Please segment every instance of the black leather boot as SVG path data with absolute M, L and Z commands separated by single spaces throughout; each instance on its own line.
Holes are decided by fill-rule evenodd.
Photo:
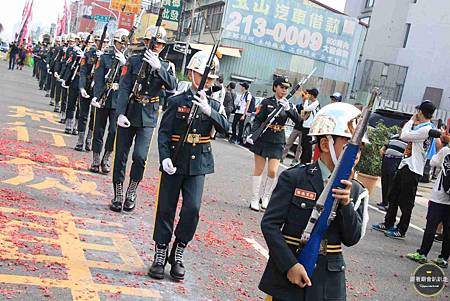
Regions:
M 85 150 L 89 152 L 90 151 L 92 150 L 92 140 L 93 132 L 92 130 L 88 130 L 88 132 L 85 143 Z
M 78 135 L 78 140 L 76 145 L 74 149 L 77 151 L 83 151 L 84 137 L 84 132 L 79 132 Z
M 93 153 L 93 161 L 91 166 L 89 170 L 90 171 L 94 173 L 99 173 L 100 171 L 100 154 L 98 153 Z
M 164 244 L 156 244 L 155 249 L 154 261 L 153 261 L 152 265 L 149 270 L 148 274 L 151 278 L 158 279 L 163 279 L 164 277 L 165 270 L 165 266 L 167 262 L 168 252 L 168 246 Z
M 114 189 L 114 197 L 111 202 L 110 209 L 111 210 L 116 212 L 120 212 L 122 211 L 123 197 L 123 183 L 121 182 L 116 182 L 118 183 L 113 183 Z
M 175 241 L 170 253 L 169 262 L 171 265 L 170 275 L 171 275 L 173 279 L 179 281 L 184 280 L 185 274 L 185 268 L 183 262 L 183 257 L 184 251 L 187 245 L 187 244 L 181 242 Z
M 101 162 L 101 169 L 102 173 L 107 174 L 111 171 L 111 156 L 112 152 L 106 151 L 105 152 Z
M 129 212 L 135 209 L 136 205 L 137 192 L 137 188 L 140 182 L 130 179 L 130 183 L 128 188 L 126 194 L 125 200 L 123 208 L 124 211 Z

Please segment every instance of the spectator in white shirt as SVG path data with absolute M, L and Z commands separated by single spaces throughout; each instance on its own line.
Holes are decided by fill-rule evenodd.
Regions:
M 303 122 L 302 136 L 301 147 L 302 147 L 301 162 L 303 164 L 309 164 L 312 159 L 312 151 L 311 136 L 307 135 L 309 134 L 310 127 L 317 113 L 320 109 L 320 105 L 318 99 L 319 92 L 315 87 L 306 91 L 309 97 L 304 100 L 303 109 L 301 113 L 301 117 L 304 121 Z
M 415 201 L 415 198 L 419 179 L 423 174 L 427 153 L 432 143 L 433 138 L 429 137 L 429 133 L 432 128 L 431 119 L 436 108 L 431 101 L 426 100 L 416 107 L 417 111 L 405 125 L 402 130 L 400 138 L 408 144 L 405 150 L 404 157 L 400 163 L 392 184 L 395 189 L 391 189 L 388 198 L 389 206 L 383 223 L 376 224 L 371 227 L 378 231 L 384 232 L 386 236 L 397 239 L 404 239 L 409 225 Z M 399 223 L 394 228 L 398 209 L 399 207 L 402 213 Z

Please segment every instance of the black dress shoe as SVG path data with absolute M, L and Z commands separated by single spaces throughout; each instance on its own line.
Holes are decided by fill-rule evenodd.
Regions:
M 77 144 L 74 149 L 77 151 L 81 151 L 79 152 L 83 151 L 83 144 Z
M 89 169 L 90 172 L 96 173 L 100 173 L 100 166 L 98 165 L 91 165 L 91 167 Z

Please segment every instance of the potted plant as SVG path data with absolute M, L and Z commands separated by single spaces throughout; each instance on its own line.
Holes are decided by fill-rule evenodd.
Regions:
M 381 174 L 381 170 L 382 158 L 379 150 L 387 143 L 392 135 L 398 133 L 399 129 L 397 126 L 387 127 L 379 120 L 376 127 L 368 129 L 368 135 L 370 143 L 365 145 L 362 149 L 360 159 L 356 169 L 358 172 L 358 179 L 368 190 L 370 195 L 372 193 Z

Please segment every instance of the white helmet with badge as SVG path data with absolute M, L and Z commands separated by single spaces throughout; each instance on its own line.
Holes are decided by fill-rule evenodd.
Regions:
M 159 28 L 154 25 L 151 26 L 146 29 L 143 39 L 151 39 L 156 35 L 157 42 L 160 43 L 166 44 L 167 43 L 166 40 L 167 33 L 165 29 L 161 26 Z
M 114 38 L 113 38 L 115 42 L 119 42 L 124 44 L 128 43 L 128 41 L 129 31 L 123 28 L 119 28 L 114 34 Z
M 203 51 L 198 51 L 198 52 L 194 54 L 191 58 L 187 67 L 188 70 L 192 70 L 198 73 L 203 75 L 210 56 L 210 53 Z M 213 61 L 213 63 L 208 76 L 210 78 L 215 79 L 219 77 L 219 73 L 220 65 L 218 57 L 215 54 Z
M 356 127 L 358 118 L 361 114 L 361 111 L 353 105 L 347 103 L 337 102 L 326 105 L 316 113 L 315 118 L 310 127 L 309 136 L 326 136 L 328 140 L 332 159 L 335 165 L 338 162 L 333 148 L 334 142 L 332 136 L 337 136 L 351 138 Z M 364 143 L 370 143 L 366 133 L 362 141 Z

